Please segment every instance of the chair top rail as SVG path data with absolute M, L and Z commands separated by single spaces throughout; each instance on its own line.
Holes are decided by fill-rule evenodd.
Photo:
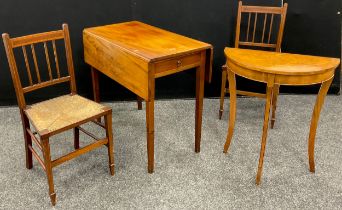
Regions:
M 257 6 L 249 6 L 243 5 L 241 9 L 241 12 L 247 13 L 248 12 L 255 13 L 272 14 L 282 14 L 283 7 L 273 7 Z M 285 4 L 284 5 L 285 7 Z
M 58 31 L 53 31 L 41 33 L 30 35 L 20 37 L 12 38 L 11 40 L 13 49 L 14 48 L 22 46 L 38 43 L 55 40 L 62 39 L 64 39 L 64 35 L 63 30 L 56 30 Z

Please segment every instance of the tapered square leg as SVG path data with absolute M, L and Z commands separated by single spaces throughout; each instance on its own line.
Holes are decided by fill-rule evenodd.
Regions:
M 113 155 L 114 147 L 114 143 L 112 131 L 112 112 L 111 112 L 105 116 L 106 135 L 106 136 L 108 140 L 107 146 L 108 152 L 109 164 L 110 172 L 113 177 L 115 169 L 114 160 L 114 153 Z
M 42 139 L 42 146 L 44 159 L 44 163 L 46 172 L 49 189 L 49 194 L 53 207 L 56 203 L 56 194 L 54 190 L 54 184 L 52 170 L 51 158 L 50 151 L 49 139 L 47 137 L 46 139 Z
M 20 114 L 21 114 L 23 130 L 25 143 L 25 148 L 26 164 L 26 168 L 28 169 L 32 169 L 33 165 L 32 155 L 32 151 L 29 148 L 29 146 L 32 146 L 32 140 L 30 135 L 28 134 L 27 129 L 30 129 L 30 124 L 28 119 L 24 113 L 23 110 L 20 110 Z
M 146 101 L 146 118 L 147 136 L 147 145 L 148 163 L 148 173 L 153 173 L 154 169 L 154 99 L 149 100 L 151 101 Z
M 195 120 L 195 152 L 198 153 L 200 152 L 201 135 L 202 125 L 202 120 L 203 104 L 204 90 L 205 70 L 205 62 L 206 56 L 205 52 L 202 52 L 201 57 L 201 64 L 200 66 L 196 68 L 196 99 Z
M 79 130 L 76 126 L 73 130 L 74 138 L 74 147 L 75 151 L 77 149 L 79 149 Z
M 137 102 L 138 110 L 142 110 L 142 103 L 143 99 L 141 97 L 137 96 Z
M 91 67 L 91 75 L 92 81 L 93 93 L 94 101 L 98 103 L 100 103 L 100 96 L 99 79 L 99 74 L 98 70 L 93 67 Z M 101 122 L 101 118 L 97 118 L 99 119 L 96 119 L 96 121 Z
M 91 67 L 91 75 L 92 79 L 93 93 L 94 101 L 96 102 L 100 102 L 99 85 L 99 74 L 97 70 L 95 68 Z

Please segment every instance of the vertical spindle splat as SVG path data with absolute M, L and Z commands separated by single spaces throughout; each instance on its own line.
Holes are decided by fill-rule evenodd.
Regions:
M 270 42 L 272 30 L 274 15 L 273 13 L 271 16 L 271 20 L 269 30 L 268 39 L 268 43 L 267 41 L 268 45 Z
M 54 79 L 52 77 L 52 72 L 50 62 L 48 51 L 47 44 L 48 43 L 44 42 L 44 48 L 46 60 L 47 65 L 48 69 L 49 76 L 50 80 Z
M 56 48 L 55 40 L 52 40 L 53 49 L 54 53 L 55 62 L 57 74 L 57 77 L 60 78 L 60 72 L 58 60 L 58 56 Z
M 37 60 L 35 49 L 34 44 L 31 44 L 31 49 L 34 63 L 36 74 L 36 78 L 37 76 L 38 83 L 41 83 L 41 79 L 38 65 Z
M 246 37 L 246 42 L 248 42 L 249 33 L 250 27 L 251 13 L 249 13 L 248 18 L 247 32 L 245 33 L 247 34 Z
M 33 85 L 32 77 L 30 67 L 28 60 L 26 49 L 26 47 L 24 46 L 22 46 L 22 50 L 25 62 L 26 69 L 28 76 L 29 80 L 29 84 L 32 85 Z
M 263 30 L 261 43 L 264 43 L 264 38 L 265 32 L 267 21 L 267 13 L 265 13 L 264 21 Z
M 257 23 L 257 21 L 258 13 L 255 13 L 254 26 L 253 33 L 252 42 L 254 42 L 255 38 L 255 34 Z

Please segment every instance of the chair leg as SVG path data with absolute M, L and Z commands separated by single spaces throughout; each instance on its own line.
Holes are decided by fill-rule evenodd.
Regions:
M 327 93 L 333 79 L 332 77 L 330 80 L 323 82 L 320 89 L 318 94 L 313 112 L 312 117 L 310 128 L 309 138 L 308 143 L 308 154 L 309 160 L 310 172 L 315 172 L 314 152 L 314 148 L 316 132 L 321 109 L 323 105 L 325 97 Z
M 56 202 L 56 194 L 54 190 L 54 186 L 52 170 L 51 158 L 50 151 L 49 139 L 48 138 L 46 139 L 42 139 L 42 146 L 44 159 L 44 163 L 47 177 L 49 188 L 49 194 L 52 205 L 55 206 Z
M 79 149 L 79 130 L 76 126 L 73 130 L 74 136 L 74 148 L 75 150 Z
M 106 136 L 108 140 L 107 147 L 108 151 L 109 163 L 110 172 L 113 177 L 114 173 L 114 157 L 113 153 L 114 147 L 113 139 L 112 128 L 112 113 L 110 113 L 105 116 L 106 135 Z
M 264 118 L 263 131 L 261 145 L 259 161 L 257 174 L 256 179 L 256 184 L 259 186 L 262 173 L 264 156 L 266 147 L 267 134 L 269 121 L 269 117 L 270 109 L 272 101 L 272 97 L 273 87 L 269 86 L 269 83 L 267 86 L 266 96 L 266 100 Z
M 137 100 L 138 110 L 142 110 L 142 101 L 143 99 L 141 97 L 137 96 Z
M 219 119 L 221 119 L 222 118 L 224 102 L 225 93 L 226 88 L 227 74 L 227 68 L 222 68 L 222 76 L 221 89 L 220 102 Z
M 226 140 L 224 147 L 224 153 L 227 153 L 229 147 L 233 136 L 235 124 L 236 114 L 236 85 L 235 74 L 232 72 L 228 70 L 229 87 L 230 97 L 229 119 L 229 125 L 228 132 Z
M 29 148 L 29 146 L 32 146 L 32 141 L 31 137 L 28 133 L 26 129 L 31 127 L 28 119 L 24 113 L 23 110 L 20 110 L 22 121 L 23 130 L 25 143 L 26 162 L 26 168 L 28 169 L 32 169 L 33 165 L 32 155 L 32 151 Z
M 271 125 L 271 129 L 273 129 L 275 121 L 275 116 L 277 105 L 277 97 L 278 99 L 280 85 L 276 84 L 275 84 L 273 88 L 272 106 L 272 112 Z

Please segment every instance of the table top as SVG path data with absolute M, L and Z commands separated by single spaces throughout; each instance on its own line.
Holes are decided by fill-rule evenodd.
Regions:
M 127 22 L 102 26 L 84 29 L 84 33 L 90 33 L 95 36 L 104 40 L 111 44 L 115 45 L 128 52 L 136 55 L 148 61 L 156 61 L 176 56 L 181 54 L 194 52 L 206 49 L 211 49 L 212 45 L 199 41 L 174 33 L 143 23 L 136 21 L 130 21 L 132 22 Z
M 245 49 L 237 48 L 225 48 L 224 52 L 228 60 L 241 67 L 262 72 L 275 74 L 288 75 L 307 75 L 320 74 L 325 72 L 334 70 L 340 64 L 340 59 L 334 58 L 324 57 L 305 55 L 285 53 L 273 52 L 266 51 Z

